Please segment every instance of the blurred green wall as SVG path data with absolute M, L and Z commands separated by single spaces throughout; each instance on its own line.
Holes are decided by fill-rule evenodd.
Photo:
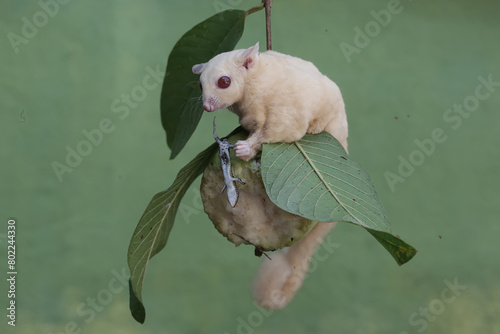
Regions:
M 308 333 L 500 333 L 499 236 L 499 178 L 498 127 L 500 119 L 500 3 L 496 1 L 403 1 L 398 5 L 389 1 L 273 1 L 273 49 L 310 60 L 342 87 L 350 123 L 350 154 L 370 172 L 396 232 L 420 251 L 410 263 L 399 268 L 388 254 L 366 231 L 343 223 L 330 235 L 330 242 L 340 245 L 328 259 L 317 264 L 289 308 L 264 314 L 251 302 L 250 285 L 259 260 L 249 246 L 236 248 L 219 235 L 201 209 L 197 181 L 184 200 L 166 249 L 152 260 L 148 269 L 143 294 L 147 312 L 146 324 L 140 325 L 129 316 L 126 253 L 131 234 L 151 196 L 169 186 L 179 169 L 211 141 L 211 117 L 206 114 L 184 151 L 171 162 L 159 116 L 160 74 L 165 69 L 167 56 L 177 39 L 189 28 L 224 7 L 247 9 L 258 4 L 258 0 L 178 1 L 61 1 L 48 0 L 37 1 L 3 0 L 0 6 L 1 199 L 0 261 L 6 269 L 7 221 L 15 217 L 17 237 L 17 328 L 6 325 L 7 282 L 0 284 L 2 310 L 1 333 Z M 240 47 L 247 47 L 258 41 L 265 45 L 264 12 L 249 16 Z M 86 155 L 58 178 L 54 170 L 54 162 L 64 164 L 68 151 L 81 149 Z M 228 133 L 238 122 L 228 111 L 218 111 L 218 134 Z M 92 136 L 95 144 L 85 147 L 86 136 Z M 94 130 L 101 127 L 102 138 Z

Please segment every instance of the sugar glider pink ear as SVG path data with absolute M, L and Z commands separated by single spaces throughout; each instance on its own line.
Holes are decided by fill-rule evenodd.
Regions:
M 242 65 L 247 69 L 248 69 L 255 65 L 255 64 L 259 50 L 259 43 L 258 41 L 255 45 L 243 51 L 243 52 L 240 57 L 241 57 Z
M 206 67 L 207 63 L 203 63 L 201 64 L 197 64 L 192 67 L 192 72 L 195 74 L 201 74 L 204 70 Z

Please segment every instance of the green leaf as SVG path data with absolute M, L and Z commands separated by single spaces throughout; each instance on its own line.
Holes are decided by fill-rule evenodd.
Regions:
M 262 175 L 267 194 L 274 203 L 281 208 L 292 213 L 314 220 L 325 222 L 340 221 L 349 222 L 363 227 L 375 237 L 390 253 L 399 265 L 406 263 L 416 254 L 416 250 L 411 246 L 392 234 L 386 213 L 377 195 L 374 184 L 367 172 L 357 163 L 351 160 L 339 142 L 329 134 L 325 132 L 315 135 L 306 135 L 299 142 L 267 144 L 263 145 L 262 160 Z
M 167 135 L 167 143 L 171 150 L 171 159 L 175 158 L 185 145 L 195 130 L 203 113 L 201 97 L 202 93 L 199 84 L 199 75 L 192 74 L 192 65 L 206 62 L 218 54 L 233 50 L 242 35 L 246 16 L 262 8 L 260 5 L 248 11 L 236 10 L 226 10 L 215 15 L 196 25 L 179 39 L 169 55 L 166 72 L 161 94 L 161 102 L 160 106 L 162 123 Z
M 130 282 L 130 309 L 133 316 L 138 322 L 143 323 L 145 319 L 145 310 L 142 300 L 142 288 L 148 263 L 153 256 L 163 249 L 166 244 L 168 237 L 173 226 L 176 213 L 182 198 L 191 184 L 204 170 L 213 156 L 218 151 L 218 147 L 215 142 L 205 150 L 197 155 L 190 163 L 181 169 L 171 187 L 155 195 L 147 207 L 140 220 L 133 234 L 128 251 L 128 263 L 131 275 Z
M 392 255 L 398 264 L 398 265 L 402 265 L 407 262 L 411 260 L 416 254 L 417 250 L 402 240 L 397 236 L 395 236 L 387 232 L 376 231 L 372 229 L 366 229 L 370 234 L 375 237 L 378 242 Z
M 140 300 L 137 297 L 132 288 L 132 282 L 130 278 L 129 281 L 129 294 L 130 298 L 129 303 L 129 307 L 131 311 L 133 318 L 140 323 L 143 324 L 145 320 L 145 310 L 144 306 Z

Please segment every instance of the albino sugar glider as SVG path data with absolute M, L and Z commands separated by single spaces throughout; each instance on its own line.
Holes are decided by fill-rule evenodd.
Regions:
M 206 63 L 194 65 L 192 71 L 196 74 L 201 74 L 200 79 L 203 92 L 203 106 L 206 111 L 211 112 L 226 107 L 237 115 L 240 123 L 250 134 L 248 138 L 235 144 L 236 157 L 247 161 L 253 158 L 262 147 L 262 143 L 291 142 L 299 140 L 307 133 L 315 134 L 326 131 L 335 137 L 347 151 L 348 126 L 343 99 L 337 85 L 322 73 L 310 62 L 274 51 L 259 52 L 259 43 L 247 49 L 236 50 L 217 55 Z M 293 246 L 271 255 L 272 260 L 264 258 L 254 282 L 253 296 L 260 305 L 270 309 L 278 309 L 286 306 L 301 285 L 308 269 L 310 260 L 318 246 L 336 223 L 318 223 L 311 231 Z

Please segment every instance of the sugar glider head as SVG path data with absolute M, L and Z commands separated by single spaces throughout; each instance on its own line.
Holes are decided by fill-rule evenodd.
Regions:
M 255 65 L 258 59 L 259 43 L 247 49 L 241 49 L 219 54 L 206 63 L 194 65 L 192 68 L 193 73 L 200 74 L 200 82 L 203 92 L 203 106 L 205 110 L 211 112 L 220 109 L 228 107 L 240 101 L 244 93 L 246 79 L 249 73 Z

